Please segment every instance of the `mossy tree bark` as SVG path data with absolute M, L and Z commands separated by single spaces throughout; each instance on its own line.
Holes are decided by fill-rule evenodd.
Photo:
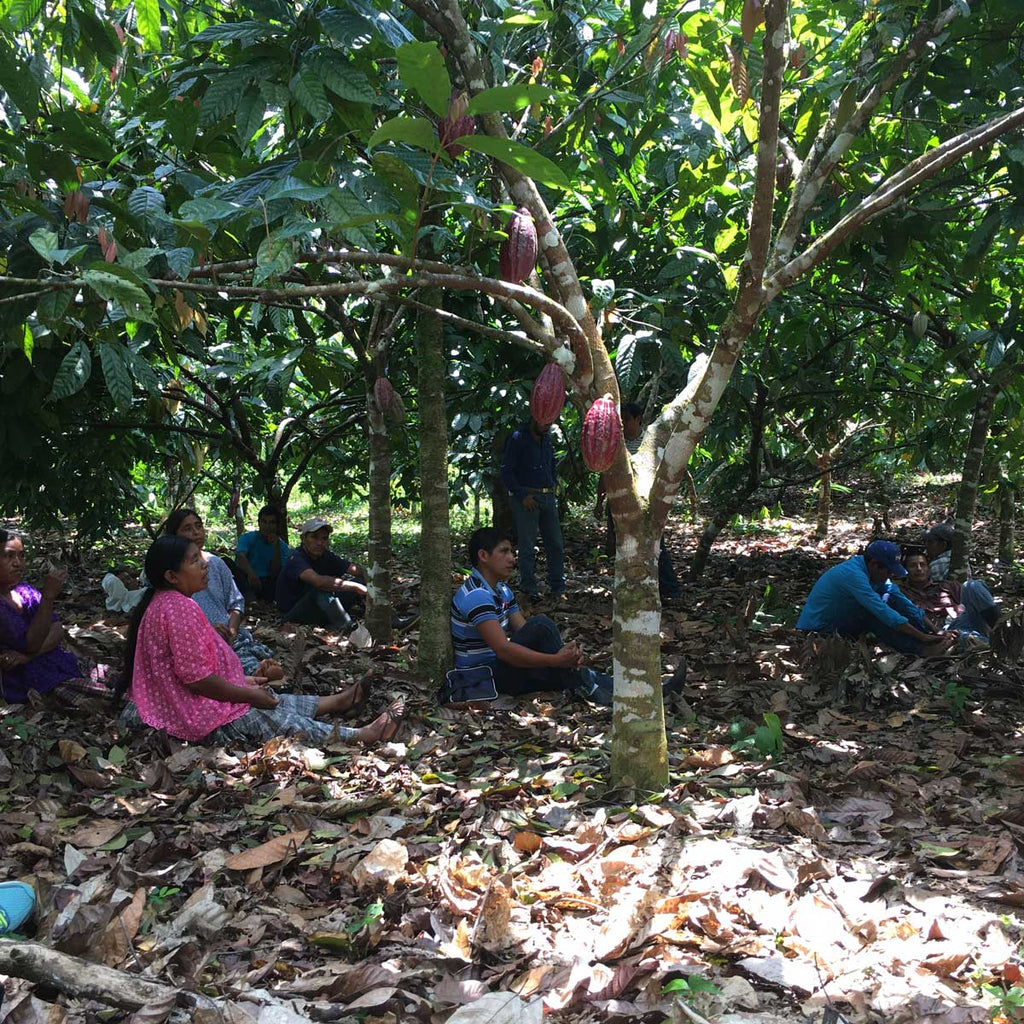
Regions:
M 446 365 L 442 322 L 436 314 L 420 310 L 415 326 L 417 334 L 420 470 L 422 503 L 420 607 L 420 623 L 417 667 L 420 674 L 439 681 L 442 674 L 451 666 L 450 607 L 452 583 L 447 448 L 447 415 L 445 403 Z M 426 305 L 440 307 L 444 301 L 441 289 L 425 289 L 420 299 Z
M 1007 565 L 1012 565 L 1015 561 L 1015 500 L 1016 494 L 1014 484 L 1003 475 L 999 485 L 999 497 L 1000 527 L 998 557 L 1000 562 Z
M 976 507 L 979 486 L 994 405 L 1000 388 L 992 384 L 978 388 L 970 434 L 964 460 L 961 481 L 958 491 L 955 518 L 955 531 L 950 568 L 951 573 L 963 573 L 968 569 L 970 554 L 970 541 Z
M 391 570 L 392 546 L 392 518 L 390 480 L 392 471 L 390 441 L 385 420 L 375 401 L 372 383 L 368 383 L 367 400 L 370 457 L 369 476 L 369 522 L 367 584 L 367 626 L 375 642 L 381 644 L 389 643 L 392 637 Z

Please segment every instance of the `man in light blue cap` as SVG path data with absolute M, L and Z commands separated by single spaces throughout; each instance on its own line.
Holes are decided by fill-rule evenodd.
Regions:
M 870 543 L 864 551 L 829 569 L 817 580 L 797 621 L 796 628 L 810 632 L 854 638 L 870 633 L 883 643 L 901 652 L 920 655 L 944 654 L 955 638 L 934 633 L 923 612 L 904 596 L 890 579 L 906 577 L 907 572 L 901 563 L 899 546 L 889 541 L 877 540 Z
M 35 892 L 29 885 L 21 882 L 13 881 L 0 883 L 0 935 L 16 932 L 20 927 L 31 915 L 34 909 L 35 901 Z

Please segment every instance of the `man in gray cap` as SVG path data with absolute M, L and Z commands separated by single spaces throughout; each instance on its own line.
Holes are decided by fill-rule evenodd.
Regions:
M 291 555 L 279 574 L 276 590 L 276 602 L 286 621 L 327 626 L 339 631 L 347 630 L 354 624 L 345 603 L 351 607 L 366 596 L 365 571 L 361 566 L 328 550 L 332 527 L 322 518 L 310 518 L 300 528 L 300 545 Z
M 929 573 L 931 581 L 942 581 L 949 577 L 952 548 L 955 536 L 955 528 L 953 524 L 946 522 L 934 525 L 923 534 L 923 542 L 929 565 Z

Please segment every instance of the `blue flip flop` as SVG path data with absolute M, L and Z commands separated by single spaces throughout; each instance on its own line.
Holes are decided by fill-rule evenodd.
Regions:
M 35 894 L 33 889 L 27 884 L 20 882 L 2 882 L 0 886 L 0 934 L 16 931 L 32 914 L 35 904 Z

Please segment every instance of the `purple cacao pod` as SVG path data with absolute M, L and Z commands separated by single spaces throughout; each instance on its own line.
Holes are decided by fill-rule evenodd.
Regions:
M 521 207 L 511 216 L 507 229 L 508 238 L 501 244 L 499 263 L 499 271 L 501 279 L 509 283 L 520 284 L 528 278 L 536 266 L 538 251 L 537 231 L 531 214 L 526 208 Z
M 592 472 L 603 472 L 610 468 L 613 462 L 622 437 L 622 427 L 620 417 L 614 401 L 606 396 L 595 401 L 587 412 L 584 419 L 581 440 L 581 451 L 585 463 Z
M 565 401 L 565 385 L 562 371 L 556 363 L 550 361 L 542 370 L 535 381 L 531 392 L 530 405 L 532 418 L 540 425 L 548 425 L 557 421 Z

